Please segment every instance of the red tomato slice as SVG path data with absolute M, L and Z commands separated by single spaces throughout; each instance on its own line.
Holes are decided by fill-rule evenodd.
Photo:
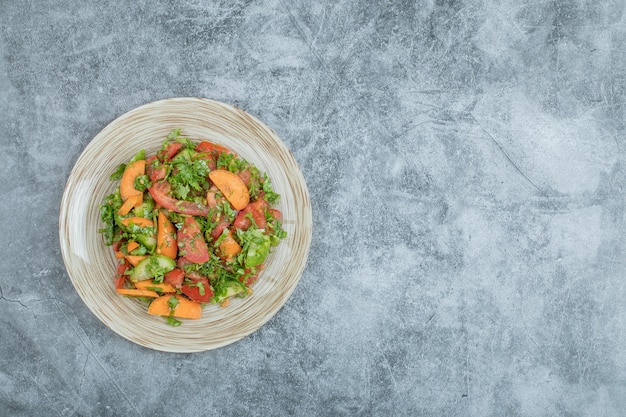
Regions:
M 250 276 L 245 277 L 241 277 L 240 280 L 242 282 L 248 287 L 255 283 L 257 280 L 261 271 L 263 270 L 264 266 L 264 264 L 262 264 L 257 266 L 257 272 Z M 248 274 L 252 272 L 250 269 L 246 269 L 243 273 Z
M 240 177 L 247 187 L 251 186 L 250 185 L 251 176 L 252 176 L 250 171 L 247 169 L 244 170 L 238 173 L 239 178 Z
M 186 214 L 194 216 L 206 216 L 208 213 L 208 207 L 198 203 L 187 201 L 174 199 L 167 194 L 170 192 L 170 185 L 166 182 L 155 182 L 148 190 L 155 201 L 168 210 L 182 214 Z
M 251 226 L 251 222 L 247 215 L 247 214 L 251 214 L 255 222 L 259 229 L 265 229 L 267 225 L 265 215 L 265 211 L 268 206 L 267 202 L 263 200 L 257 200 L 257 201 L 250 203 L 242 210 L 238 213 L 233 223 L 233 227 L 243 230 L 247 230 Z
M 230 225 L 228 218 L 223 218 L 215 227 L 211 232 L 211 237 L 215 242 L 227 227 L 228 228 Z
M 131 265 L 127 262 L 123 262 L 125 263 L 119 263 L 117 268 L 116 277 L 114 283 L 116 289 L 123 288 L 125 283 L 128 276 L 124 274 L 129 267 Z
M 219 153 L 221 152 L 234 153 L 232 150 L 221 145 L 219 145 L 209 141 L 203 141 L 196 145 L 195 149 L 197 152 L 208 153 L 216 152 Z
M 209 260 L 208 246 L 202 234 L 200 227 L 193 217 L 185 217 L 183 227 L 178 230 L 178 243 L 180 251 L 186 259 L 194 263 L 203 263 Z
M 169 284 L 175 287 L 176 288 L 180 288 L 182 285 L 185 275 L 184 271 L 182 269 L 176 268 L 171 271 L 165 274 L 164 277 L 164 282 Z
M 280 210 L 271 208 L 273 209 L 269 209 L 269 211 L 274 218 L 275 219 L 282 222 L 282 214 Z
M 171 160 L 179 151 L 183 146 L 183 144 L 179 142 L 170 142 L 166 147 L 166 148 L 157 152 L 157 156 L 160 161 L 163 162 Z
M 206 163 L 210 171 L 217 169 L 217 166 L 215 158 L 212 153 L 202 153 L 204 154 L 199 154 L 197 157 L 198 160 L 204 160 Z
M 201 279 L 197 281 L 192 284 L 186 284 L 181 287 L 181 291 L 191 299 L 191 300 L 203 303 L 209 302 L 213 296 L 213 292 L 207 279 L 202 277 Z

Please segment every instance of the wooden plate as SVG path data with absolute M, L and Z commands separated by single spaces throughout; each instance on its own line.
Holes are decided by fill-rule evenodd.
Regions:
M 123 115 L 104 128 L 88 145 L 78 159 L 68 179 L 60 207 L 59 231 L 62 254 L 70 278 L 79 295 L 91 311 L 107 326 L 124 338 L 151 349 L 173 352 L 197 352 L 221 347 L 237 341 L 261 327 L 284 305 L 298 283 L 306 263 L 311 242 L 312 220 L 310 199 L 303 176 L 292 154 L 274 132 L 254 117 L 239 109 L 223 103 L 200 98 L 173 98 L 146 104 Z M 170 327 L 163 318 L 148 315 L 146 306 L 135 300 L 116 295 L 113 283 L 117 263 L 111 247 L 107 247 L 98 231 L 101 227 L 99 207 L 105 197 L 115 189 L 116 182 L 109 180 L 109 176 L 119 164 L 127 162 L 138 150 L 143 149 L 149 154 L 157 150 L 169 132 L 176 128 L 181 128 L 181 134 L 195 141 L 206 139 L 227 146 L 268 174 L 275 190 L 281 197 L 277 206 L 283 213 L 283 226 L 288 234 L 268 257 L 266 267 L 253 287 L 254 293 L 245 299 L 234 299 L 227 308 L 207 304 L 201 320 L 185 320 L 181 327 Z

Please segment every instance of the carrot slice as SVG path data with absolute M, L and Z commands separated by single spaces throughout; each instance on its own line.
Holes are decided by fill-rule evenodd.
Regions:
M 138 243 L 134 241 L 129 241 L 127 245 L 127 250 L 129 253 L 136 249 L 140 247 L 139 243 Z
M 118 211 L 118 214 L 123 216 L 129 213 L 132 208 L 137 207 L 137 206 L 142 204 L 143 200 L 143 193 L 133 195 L 128 198 L 122 205 Z
M 158 231 L 157 232 L 157 246 L 156 253 L 166 256 L 172 259 L 176 259 L 178 249 L 176 237 L 176 228 L 169 220 L 165 214 L 160 210 L 159 210 L 157 222 Z
M 160 294 L 158 294 L 154 291 L 139 289 L 133 289 L 120 288 L 116 289 L 116 290 L 118 294 L 136 297 L 143 297 L 158 298 Z
M 123 259 L 125 257 L 124 253 L 120 251 L 116 251 L 115 254 L 115 258 L 118 259 Z
M 232 260 L 235 256 L 241 252 L 242 248 L 233 237 L 229 229 L 228 233 L 220 243 L 219 248 L 222 254 L 224 259 L 228 261 Z
M 142 227 L 154 227 L 154 223 L 150 220 L 145 218 L 139 217 L 131 217 L 129 218 L 125 218 L 121 220 L 121 222 L 124 226 L 129 227 L 131 223 L 132 223 L 137 226 Z
M 145 255 L 125 255 L 125 258 L 131 265 L 136 266 L 143 260 L 147 258 L 147 256 Z
M 217 187 L 222 193 L 227 200 L 228 200 L 235 210 L 241 210 L 248 205 L 250 198 L 248 189 L 243 180 L 236 174 L 226 170 L 214 170 L 209 173 L 209 178 Z
M 140 194 L 142 192 L 135 189 L 135 180 L 138 176 L 145 175 L 146 160 L 138 160 L 128 165 L 125 170 L 120 181 L 120 194 L 123 201 L 126 201 L 129 197 Z
M 152 279 L 140 281 L 133 283 L 137 289 L 145 290 L 158 291 L 164 293 L 173 293 L 177 290 L 171 285 L 167 283 L 154 283 Z
M 163 295 L 152 301 L 148 308 L 148 313 L 154 315 L 165 316 L 169 316 L 171 315 L 178 318 L 199 319 L 201 316 L 202 309 L 200 304 L 179 295 Z M 169 302 L 172 296 L 178 300 L 178 303 L 172 312 Z

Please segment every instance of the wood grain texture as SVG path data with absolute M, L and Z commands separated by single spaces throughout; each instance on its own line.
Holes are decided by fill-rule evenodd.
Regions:
M 92 140 L 79 157 L 68 179 L 61 204 L 59 224 L 59 232 L 63 258 L 74 287 L 87 306 L 104 324 L 126 339 L 151 349 L 173 352 L 193 352 L 209 350 L 233 343 L 258 329 L 280 310 L 297 285 L 307 260 L 311 240 L 312 226 L 311 204 L 303 176 L 292 154 L 273 131 L 251 115 L 227 104 L 201 98 L 173 98 L 150 103 L 128 112 L 109 124 Z M 106 196 L 114 190 L 116 182 L 109 180 L 109 176 L 119 164 L 127 162 L 138 150 L 145 149 L 148 154 L 155 152 L 169 132 L 176 128 L 181 128 L 181 134 L 196 142 L 205 139 L 227 146 L 268 174 L 275 189 L 281 196 L 277 207 L 283 212 L 283 227 L 289 234 L 270 255 L 251 296 L 244 299 L 236 299 L 226 308 L 207 304 L 201 320 L 188 321 L 176 328 L 167 325 L 164 319 L 148 315 L 146 306 L 134 300 L 116 295 L 113 284 L 116 262 L 113 252 L 104 242 L 98 231 L 102 227 L 98 207 Z

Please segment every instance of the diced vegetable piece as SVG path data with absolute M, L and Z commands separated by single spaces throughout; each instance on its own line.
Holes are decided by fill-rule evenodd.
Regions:
M 127 245 L 127 250 L 129 253 L 136 249 L 140 247 L 139 243 L 138 243 L 134 241 L 129 241 Z
M 265 211 L 268 207 L 268 203 L 262 199 L 251 203 L 238 213 L 232 225 L 237 229 L 246 230 L 250 227 L 252 223 L 248 215 L 250 215 L 259 229 L 264 229 L 267 227 L 267 223 L 265 215 Z
M 116 289 L 120 288 L 124 288 L 123 287 L 128 277 L 125 273 L 128 268 L 129 268 L 129 264 L 127 263 L 121 263 L 121 261 L 118 265 L 114 285 Z
M 133 195 L 128 198 L 122 205 L 118 211 L 119 215 L 123 216 L 127 215 L 130 211 L 133 208 L 141 205 L 143 198 L 143 193 Z
M 155 291 L 163 293 L 172 293 L 176 292 L 176 288 L 170 284 L 165 282 L 161 283 L 156 283 L 151 279 L 140 281 L 134 283 L 135 287 L 138 289 L 146 290 Z
M 147 258 L 149 257 L 145 255 L 125 255 L 125 258 L 131 265 L 136 266 Z
M 128 296 L 137 297 L 141 297 L 158 298 L 159 296 L 158 292 L 148 290 L 138 289 L 133 289 L 120 288 L 116 289 L 117 293 Z
M 179 295 L 162 295 L 151 303 L 148 309 L 148 314 L 163 316 L 171 316 L 179 318 L 194 319 L 198 319 L 201 317 L 202 309 L 200 304 Z M 171 305 L 175 305 L 174 309 L 170 309 Z M 174 297 L 176 302 L 172 302 L 172 297 Z
M 220 303 L 227 299 L 231 297 L 237 296 L 241 296 L 246 295 L 248 290 L 246 286 L 242 283 L 238 281 L 232 280 L 225 283 L 222 287 L 218 293 L 216 293 L 212 301 L 216 303 Z
M 150 251 L 154 251 L 155 247 L 156 249 L 157 239 L 153 236 L 151 236 L 143 234 L 137 234 L 136 237 L 137 240 Z
M 154 223 L 150 220 L 143 217 L 128 217 L 130 218 L 125 218 L 121 220 L 121 224 L 125 226 L 126 227 L 130 227 L 131 223 L 135 225 L 143 228 L 144 227 L 154 227 Z
M 210 233 L 211 238 L 215 241 L 219 238 L 224 231 L 226 229 L 230 226 L 230 222 L 228 218 L 224 217 L 218 222 Z
M 171 142 L 166 145 L 165 149 L 161 150 L 157 152 L 157 157 L 161 162 L 165 162 L 171 160 L 179 151 L 184 145 L 179 142 Z
M 176 267 L 176 262 L 171 258 L 161 255 L 152 255 L 143 260 L 134 268 L 133 272 L 130 276 L 130 280 L 133 282 L 137 282 L 162 276 Z
M 173 259 L 176 259 L 178 248 L 176 236 L 176 228 L 169 220 L 162 210 L 159 210 L 157 225 L 158 229 L 157 234 L 157 245 L 156 252 Z
M 178 268 L 176 268 L 171 271 L 165 274 L 164 277 L 164 282 L 169 284 L 176 288 L 180 288 L 182 285 L 184 280 L 185 274 L 183 270 Z
M 155 205 L 154 201 L 149 193 L 144 193 L 143 198 L 142 204 L 137 207 L 135 207 L 134 212 L 135 217 L 144 217 L 150 219 L 152 215 L 152 211 Z
M 138 176 L 145 175 L 145 167 L 146 163 L 145 160 L 138 160 L 128 165 L 125 170 L 120 181 L 120 194 L 123 201 L 125 201 L 131 196 L 140 194 L 142 193 L 135 188 L 135 180 Z
M 183 149 L 183 150 L 179 152 L 176 156 L 172 158 L 172 162 L 191 162 L 193 157 L 198 153 L 190 149 Z M 181 145 L 182 147 L 182 144 L 178 144 Z
M 195 216 L 206 216 L 208 213 L 208 207 L 201 204 L 190 201 L 178 200 L 168 195 L 171 188 L 169 184 L 165 181 L 163 182 L 155 182 L 148 190 L 155 201 L 168 210 L 182 214 L 185 214 Z
M 181 291 L 192 300 L 203 303 L 209 302 L 213 295 L 213 292 L 207 279 L 203 278 L 193 283 L 182 285 Z
M 240 177 L 236 174 L 223 169 L 220 169 L 209 172 L 209 179 L 214 183 L 224 196 L 230 203 L 235 210 L 241 210 L 248 205 L 250 198 L 248 188 Z
M 219 152 L 217 153 L 225 152 L 230 153 L 234 153 L 230 149 L 218 144 L 208 141 L 201 141 L 195 148 L 196 152 L 206 153 Z
M 232 261 L 233 258 L 240 253 L 242 249 L 238 242 L 233 238 L 232 234 L 229 230 L 227 234 L 220 243 L 219 248 L 223 259 L 227 261 Z
M 204 238 L 199 225 L 193 217 L 185 217 L 183 225 L 178 231 L 178 243 L 182 257 L 183 256 L 188 260 L 194 263 L 203 263 L 209 260 L 208 246 Z

